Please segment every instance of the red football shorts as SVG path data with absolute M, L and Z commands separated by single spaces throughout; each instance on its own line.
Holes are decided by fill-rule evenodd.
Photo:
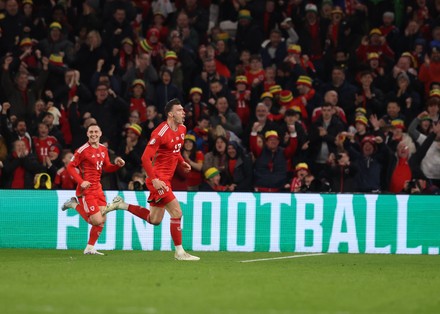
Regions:
M 156 190 L 150 180 L 146 180 L 146 185 L 148 189 L 150 192 L 150 194 L 148 198 L 148 202 L 151 206 L 163 208 L 165 206 L 176 198 L 172 191 L 170 182 L 164 182 L 168 185 L 166 190 L 159 190 L 161 191 Z
M 91 194 L 89 193 L 85 195 L 78 197 L 79 202 L 82 206 L 82 208 L 77 208 L 77 210 L 83 210 L 85 214 L 89 217 L 99 212 L 100 210 L 100 206 L 105 206 L 107 205 L 105 196 L 102 190 L 100 191 L 95 191 Z

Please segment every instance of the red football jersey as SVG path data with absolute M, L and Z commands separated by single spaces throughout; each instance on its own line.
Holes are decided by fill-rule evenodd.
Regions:
M 34 136 L 32 138 L 37 156 L 41 164 L 47 155 L 48 157 L 48 155 L 50 148 L 58 143 L 57 139 L 53 136 L 47 136 L 46 138 L 42 139 L 38 137 Z
M 181 148 L 183 145 L 186 132 L 186 127 L 183 125 L 179 125 L 177 131 L 173 131 L 165 121 L 160 124 L 153 132 L 142 157 L 143 166 L 150 180 L 157 178 L 168 183 L 172 179 L 178 162 L 184 162 L 180 152 Z
M 78 184 L 76 191 L 77 195 L 92 194 L 96 191 L 102 191 L 102 186 L 100 182 L 102 171 L 113 172 L 120 168 L 116 165 L 111 164 L 109 157 L 107 148 L 100 143 L 98 148 L 94 148 L 88 143 L 86 143 L 77 150 L 71 160 L 67 167 L 68 172 L 75 180 Z M 80 185 L 84 181 L 88 181 L 92 184 L 89 188 L 83 191 Z M 79 168 L 79 175 L 77 172 L 75 168 Z

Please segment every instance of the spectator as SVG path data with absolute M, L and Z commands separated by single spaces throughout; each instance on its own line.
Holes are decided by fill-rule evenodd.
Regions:
M 265 133 L 265 140 L 264 147 L 257 146 L 257 131 L 255 127 L 250 136 L 250 147 L 255 159 L 254 170 L 254 189 L 258 192 L 278 192 L 282 190 L 287 182 L 287 174 L 289 161 L 297 150 L 297 142 L 296 133 L 292 132 L 290 134 L 290 144 L 285 148 L 279 147 L 280 139 L 276 131 L 272 130 Z
M 431 40 L 429 53 L 425 59 L 425 61 L 420 67 L 418 77 L 420 81 L 424 84 L 424 90 L 426 95 L 430 94 L 429 93 L 430 87 L 433 82 L 440 82 L 440 41 L 436 40 L 432 42 Z
M 281 31 L 277 29 L 273 29 L 270 33 L 268 41 L 266 45 L 263 45 L 260 51 L 262 58 L 263 67 L 265 68 L 269 66 L 276 65 L 280 64 L 285 58 L 287 54 L 287 49 L 285 41 L 282 40 L 282 36 Z
M 234 191 L 243 192 L 252 191 L 253 174 L 252 159 L 243 149 L 237 142 L 233 141 L 229 141 L 227 148 L 227 152 L 228 168 L 229 172 L 228 175 L 229 179 L 228 180 L 229 190 Z
M 310 175 L 310 171 L 308 166 L 307 163 L 298 163 L 295 167 L 295 175 L 292 180 L 291 183 L 286 186 L 290 191 L 290 192 L 295 193 L 300 192 L 303 187 L 305 186 L 305 182 L 304 181 L 306 176 Z
M 121 141 L 120 131 L 125 122 L 128 120 L 129 110 L 129 106 L 122 98 L 118 96 L 104 84 L 99 84 L 95 91 L 95 100 L 87 104 L 81 113 L 89 112 L 93 118 L 95 118 L 102 130 L 104 136 L 109 139 L 109 148 L 113 149 L 118 147 Z
M 342 151 L 335 154 L 331 154 L 329 157 L 329 163 L 324 171 L 323 176 L 330 184 L 331 191 L 338 193 L 352 193 L 357 191 L 355 176 L 356 176 L 357 172 L 356 164 L 351 163 L 349 154 L 345 151 Z
M 202 151 L 197 149 L 196 142 L 196 136 L 192 134 L 187 134 L 184 141 L 184 145 L 182 149 L 182 155 L 185 161 L 191 165 L 191 171 L 184 176 L 186 177 L 187 189 L 189 191 L 197 191 L 199 188 L 199 186 L 202 182 L 202 169 L 204 161 L 204 155 Z
M 405 135 L 397 145 L 396 152 L 389 151 L 391 155 L 389 159 L 389 163 L 387 167 L 387 190 L 392 193 L 401 193 L 405 187 L 405 183 L 412 179 L 411 155 L 415 153 L 415 146 L 411 139 L 408 135 Z
M 63 27 L 60 23 L 55 21 L 49 25 L 49 33 L 47 37 L 39 42 L 38 47 L 41 50 L 42 56 L 49 58 L 52 55 L 57 55 L 62 56 L 65 63 L 69 65 L 72 65 L 75 59 L 75 54 L 74 47 L 73 43 L 66 39 L 62 32 Z
M 205 115 L 209 116 L 209 108 L 206 103 L 202 101 L 202 96 L 203 92 L 201 88 L 197 87 L 192 87 L 189 92 L 190 101 L 184 107 L 186 115 L 185 118 L 185 124 L 188 130 L 192 130 L 196 126 L 197 122 L 201 116 L 201 115 Z
M 238 12 L 238 23 L 236 35 L 236 45 L 238 52 L 240 52 L 245 49 L 249 50 L 251 54 L 258 53 L 260 48 L 260 45 L 263 40 L 263 33 L 259 26 L 253 21 L 250 10 L 243 9 Z
M 202 169 L 203 174 L 210 168 L 214 167 L 221 173 L 222 181 L 222 185 L 226 185 L 229 170 L 228 167 L 227 157 L 226 150 L 227 152 L 228 139 L 224 136 L 218 136 L 214 141 L 214 146 L 212 150 L 205 154 Z
M 181 92 L 178 88 L 172 81 L 172 75 L 171 71 L 166 68 L 162 68 L 160 72 L 160 80 L 156 87 L 155 94 L 156 103 L 159 113 L 162 114 L 166 103 L 172 99 L 178 99 L 182 101 L 182 96 Z
M 20 140 L 18 140 L 13 143 L 13 148 L 7 159 L 3 163 L 2 175 L 3 177 L 4 187 L 10 189 L 32 189 L 35 174 L 39 173 L 44 171 L 44 167 L 39 163 L 36 156 L 28 151 L 24 142 Z
M 87 87 L 92 88 L 91 81 L 92 83 L 92 77 L 95 71 L 95 67 L 99 60 L 103 60 L 107 68 L 110 69 L 109 62 L 111 57 L 104 46 L 100 33 L 96 30 L 92 30 L 88 32 L 85 43 L 84 42 L 76 53 L 75 63 L 74 67 L 78 70 L 81 75 L 83 81 Z
M 242 132 L 241 121 L 238 115 L 230 109 L 228 101 L 226 97 L 221 97 L 217 99 L 215 106 L 217 113 L 216 115 L 212 115 L 210 120 L 212 128 L 214 128 L 218 125 L 220 125 L 227 130 L 233 132 L 236 136 L 241 136 Z
M 354 121 L 355 104 L 356 87 L 347 81 L 346 81 L 344 69 L 338 67 L 332 68 L 331 77 L 331 81 L 322 85 L 320 89 L 320 94 L 324 96 L 327 91 L 333 90 L 337 92 L 338 98 L 338 104 L 343 110 L 350 124 Z
M 6 0 L 4 4 L 4 10 L 5 8 L 4 17 L 0 22 L 0 29 L 2 29 L 2 35 L 0 39 L 0 55 L 4 56 L 6 52 L 11 52 L 16 42 L 16 38 L 23 38 L 23 31 L 25 24 L 25 18 L 19 10 L 19 2 L 16 0 Z
M 183 74 L 180 62 L 178 59 L 177 55 L 174 51 L 170 50 L 165 53 L 164 60 L 164 65 L 172 74 L 172 82 L 177 86 L 179 90 L 182 90 L 183 84 Z
M 68 190 L 72 190 L 76 189 L 76 183 L 74 179 L 67 171 L 67 166 L 70 162 L 73 156 L 73 154 L 70 150 L 66 150 L 62 152 L 61 156 L 61 160 L 63 164 L 63 167 L 59 168 L 56 173 L 55 179 L 53 180 L 54 184 L 54 188 L 59 189 Z
M 1 86 L 5 94 L 8 101 L 11 105 L 10 111 L 10 115 L 14 115 L 20 118 L 24 118 L 28 122 L 34 110 L 34 106 L 35 102 L 40 96 L 43 88 L 48 76 L 48 59 L 43 57 L 43 70 L 40 74 L 37 80 L 32 84 L 29 80 L 29 74 L 22 71 L 16 72 L 14 80 L 11 79 L 10 66 L 13 60 L 12 56 L 7 56 L 4 60 L 1 81 Z
M 229 187 L 227 186 L 221 185 L 221 176 L 220 172 L 217 168 L 213 167 L 211 167 L 204 172 L 205 181 L 202 183 L 200 187 L 200 191 L 227 191 Z
M 311 125 L 309 137 L 310 143 L 309 157 L 312 165 L 312 172 L 319 177 L 321 171 L 324 169 L 330 154 L 332 153 L 336 153 L 335 139 L 337 135 L 345 129 L 343 123 L 334 115 L 331 103 L 324 103 L 321 108 L 322 115 L 314 122 Z
M 119 147 L 115 152 L 117 156 L 119 156 L 126 162 L 125 167 L 122 168 L 119 173 L 119 177 L 122 182 L 126 188 L 131 180 L 135 172 L 142 172 L 142 162 L 141 158 L 146 145 L 146 143 L 141 136 L 142 132 L 141 126 L 137 124 L 130 124 L 126 129 L 125 142 L 121 143 Z
M 140 122 L 143 122 L 147 120 L 147 107 L 148 103 L 150 103 L 147 97 L 145 89 L 146 87 L 145 82 L 141 79 L 136 79 L 131 83 L 131 87 L 130 108 L 130 113 L 133 113 L 133 111 L 137 111 L 140 116 Z
M 358 192 L 369 193 L 380 193 L 383 189 L 381 177 L 382 171 L 386 164 L 386 159 L 388 155 L 385 148 L 382 137 L 378 136 L 375 137 L 371 136 L 366 136 L 361 143 L 361 150 L 360 152 L 354 149 L 352 145 L 350 146 L 348 151 L 351 159 L 356 166 L 358 170 L 355 180 Z

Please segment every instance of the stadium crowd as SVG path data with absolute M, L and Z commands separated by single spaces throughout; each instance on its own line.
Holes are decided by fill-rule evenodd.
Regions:
M 295 0 L 175 0 L 116 0 L 110 1 L 88 0 L 0 0 L 0 54 L 1 60 L 0 105 L 0 188 L 36 188 L 75 189 L 75 183 L 65 170 L 75 150 L 87 141 L 86 130 L 91 123 L 98 123 L 103 133 L 103 142 L 113 157 L 121 156 L 127 165 L 116 173 L 104 174 L 102 181 L 104 189 L 145 190 L 145 175 L 142 171 L 141 158 L 152 131 L 162 120 L 164 105 L 176 97 L 185 107 L 187 133 L 181 153 L 192 169 L 189 175 L 177 169 L 173 182 L 173 190 L 295 192 L 425 193 L 438 194 L 440 185 L 440 0 L 402 0 L 398 1 L 338 0 L 309 1 Z

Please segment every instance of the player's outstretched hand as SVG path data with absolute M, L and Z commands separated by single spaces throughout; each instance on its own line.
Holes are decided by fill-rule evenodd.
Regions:
M 187 173 L 191 171 L 191 165 L 189 163 L 185 162 L 183 162 L 182 165 L 184 172 Z
M 125 161 L 120 157 L 116 157 L 114 162 L 115 162 L 116 165 L 120 167 L 123 167 L 125 165 Z

